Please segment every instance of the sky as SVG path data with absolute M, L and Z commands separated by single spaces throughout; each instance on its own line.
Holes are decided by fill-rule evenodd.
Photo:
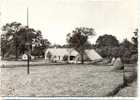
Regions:
M 96 40 L 100 35 L 109 34 L 116 36 L 119 41 L 123 41 L 126 37 L 129 41 L 131 38 L 134 34 L 133 35 L 134 30 L 138 27 L 137 22 L 138 18 L 137 13 L 138 6 L 137 5 L 137 0 L 0 0 L 0 10 L 1 26 L 15 21 L 18 22 L 22 23 L 22 25 L 27 25 L 27 6 L 29 9 L 29 27 L 33 28 L 37 30 L 41 30 L 43 35 L 43 38 L 47 38 L 52 44 L 61 44 L 61 45 L 66 43 L 66 34 L 70 33 L 77 27 L 87 27 L 95 29 L 96 35 L 89 39 L 90 43 L 95 43 Z

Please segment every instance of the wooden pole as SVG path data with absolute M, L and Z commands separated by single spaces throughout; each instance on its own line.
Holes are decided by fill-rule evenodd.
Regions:
M 28 47 L 27 47 L 28 48 L 28 54 L 27 54 L 27 74 L 30 74 L 30 68 L 29 67 L 30 67 L 30 55 L 29 55 L 29 51 L 30 51 L 30 44 L 28 43 Z M 27 7 L 27 28 L 29 28 L 29 12 Z M 28 38 L 28 35 L 27 35 L 27 42 L 29 42 L 29 38 Z M 27 29 L 27 31 L 30 31 Z M 27 34 L 28 34 L 28 33 Z
M 28 18 L 29 15 L 29 11 L 27 7 L 27 27 L 29 27 L 29 16 Z

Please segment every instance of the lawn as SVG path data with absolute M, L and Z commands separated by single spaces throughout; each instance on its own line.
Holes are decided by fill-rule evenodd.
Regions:
M 114 71 L 112 70 L 113 66 L 105 66 L 85 65 L 56 65 L 36 66 L 32 66 L 30 69 L 31 74 L 27 75 L 27 69 L 25 66 L 23 67 L 19 65 L 19 67 L 10 68 L 1 68 L 1 86 L 0 95 L 3 96 L 105 96 L 119 85 L 123 83 L 122 71 Z
M 138 90 L 137 86 L 137 82 L 135 80 L 134 82 L 130 84 L 126 87 L 120 90 L 115 96 L 118 97 L 136 97 L 137 95 L 137 88 Z

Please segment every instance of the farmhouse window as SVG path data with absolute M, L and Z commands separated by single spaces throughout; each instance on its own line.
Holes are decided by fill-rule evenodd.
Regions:
M 75 56 L 70 56 L 70 60 L 74 60 L 75 58 Z

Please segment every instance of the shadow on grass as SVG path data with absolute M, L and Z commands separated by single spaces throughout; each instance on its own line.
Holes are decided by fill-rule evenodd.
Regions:
M 125 84 L 123 83 L 119 85 L 105 96 L 109 97 L 112 97 L 116 95 L 120 90 L 128 86 L 130 85 L 128 84 L 134 83 L 132 82 L 137 81 L 137 72 L 134 72 L 132 75 L 124 79 L 126 80 Z

